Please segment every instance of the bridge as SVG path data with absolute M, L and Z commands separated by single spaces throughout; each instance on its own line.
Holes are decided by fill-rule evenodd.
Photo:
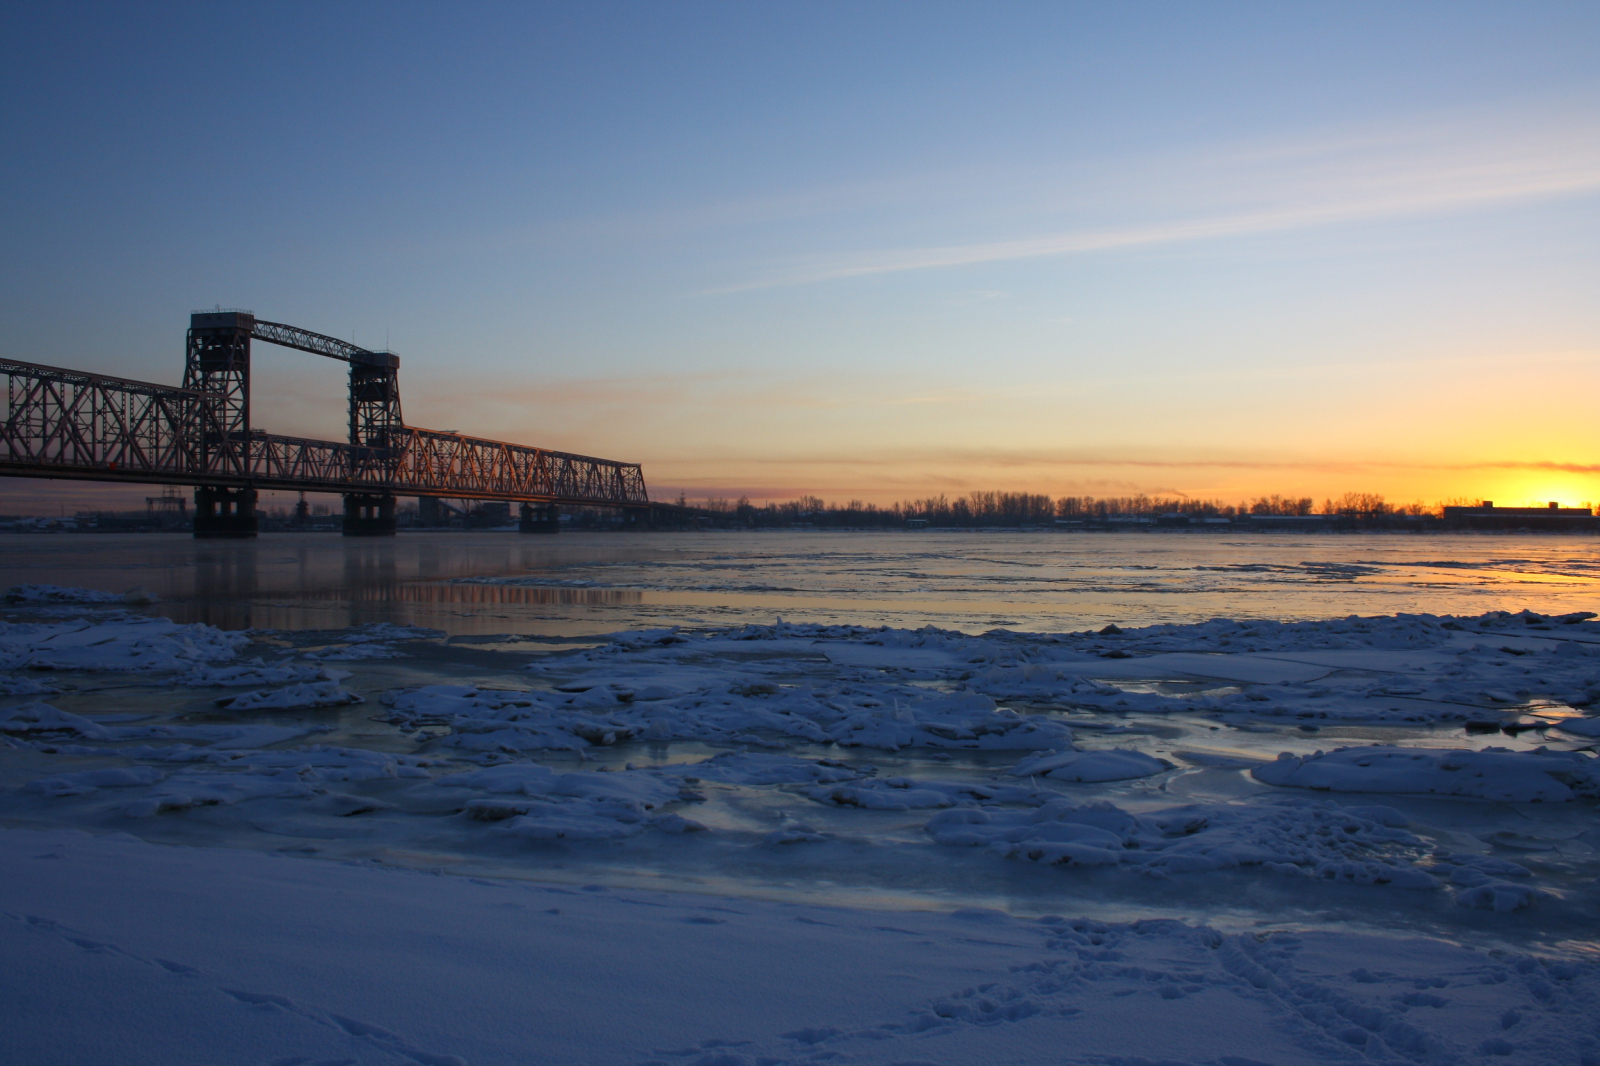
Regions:
M 649 501 L 640 465 L 407 426 L 402 418 L 396 354 L 369 349 L 296 327 L 259 319 L 245 310 L 217 310 L 192 314 L 181 388 L 11 360 L 0 360 L 7 387 L 0 433 L 0 476 L 187 485 L 195 487 L 195 537 L 251 537 L 257 532 L 256 502 L 259 490 L 298 490 L 343 494 L 345 536 L 383 536 L 396 532 L 395 497 L 452 498 L 517 503 L 524 532 L 556 532 L 560 505 L 621 508 L 638 524 L 679 509 Z M 262 341 L 345 362 L 349 365 L 348 443 L 267 434 L 251 426 L 251 342 Z

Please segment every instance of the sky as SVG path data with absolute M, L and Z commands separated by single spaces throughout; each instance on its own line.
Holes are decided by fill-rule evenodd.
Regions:
M 1503 504 L 1600 500 L 1600 438 L 1591 409 L 1600 381 L 1600 11 L 1595 3 L 839 3 L 817 2 L 9 4 L 0 15 L 0 356 L 162 382 L 179 382 L 188 313 L 219 305 L 398 352 L 406 422 L 643 464 L 652 496 L 892 500 L 986 489 L 1069 495 L 1314 496 L 1376 491 L 1396 501 L 1488 498 Z M 271 432 L 343 437 L 343 365 L 258 343 L 253 423 Z M 15 480 L 0 487 L 3 506 L 112 491 Z

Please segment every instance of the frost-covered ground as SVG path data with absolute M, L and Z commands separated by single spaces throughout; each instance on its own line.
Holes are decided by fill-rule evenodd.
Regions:
M 1284 623 L 1250 620 L 1053 633 L 797 624 L 631 630 L 591 639 L 461 636 L 391 623 L 332 630 L 227 632 L 127 610 L 119 600 L 32 591 L 0 627 L 0 841 L 7 966 L 0 1056 L 26 1062 L 997 1063 L 1600 1062 L 1596 967 L 1600 705 L 1600 623 L 1584 612 L 1392 616 Z

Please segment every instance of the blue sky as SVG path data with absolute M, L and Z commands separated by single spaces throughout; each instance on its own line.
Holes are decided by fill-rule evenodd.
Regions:
M 175 383 L 188 311 L 218 303 L 400 352 L 408 422 L 641 462 L 655 493 L 888 499 L 979 488 L 1103 494 L 1170 490 L 1198 496 L 1379 491 L 1396 498 L 1599 499 L 1600 451 L 1589 408 L 1600 384 L 1600 8 L 1593 4 L 832 3 L 12 5 L 4 16 L 0 354 Z M 340 366 L 261 346 L 255 421 L 267 430 L 340 436 Z

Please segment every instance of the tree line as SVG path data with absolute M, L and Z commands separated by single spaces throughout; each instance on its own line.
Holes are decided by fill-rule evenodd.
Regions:
M 1053 525 L 1057 522 L 1098 522 L 1183 516 L 1190 519 L 1232 519 L 1249 515 L 1292 516 L 1324 515 L 1368 520 L 1390 516 L 1441 516 L 1444 505 L 1479 501 L 1449 500 L 1437 504 L 1388 502 L 1382 494 L 1354 492 L 1323 500 L 1320 510 L 1312 497 L 1269 495 L 1238 501 L 1141 494 L 1115 497 L 1075 496 L 1052 497 L 1044 494 L 975 491 L 962 496 L 937 495 L 883 506 L 859 500 L 828 502 L 810 494 L 790 501 L 755 504 L 748 497 L 691 499 L 681 494 L 676 503 L 725 516 L 732 522 L 753 526 L 808 526 L 842 528 L 902 527 L 913 521 L 939 527 L 1007 527 Z

